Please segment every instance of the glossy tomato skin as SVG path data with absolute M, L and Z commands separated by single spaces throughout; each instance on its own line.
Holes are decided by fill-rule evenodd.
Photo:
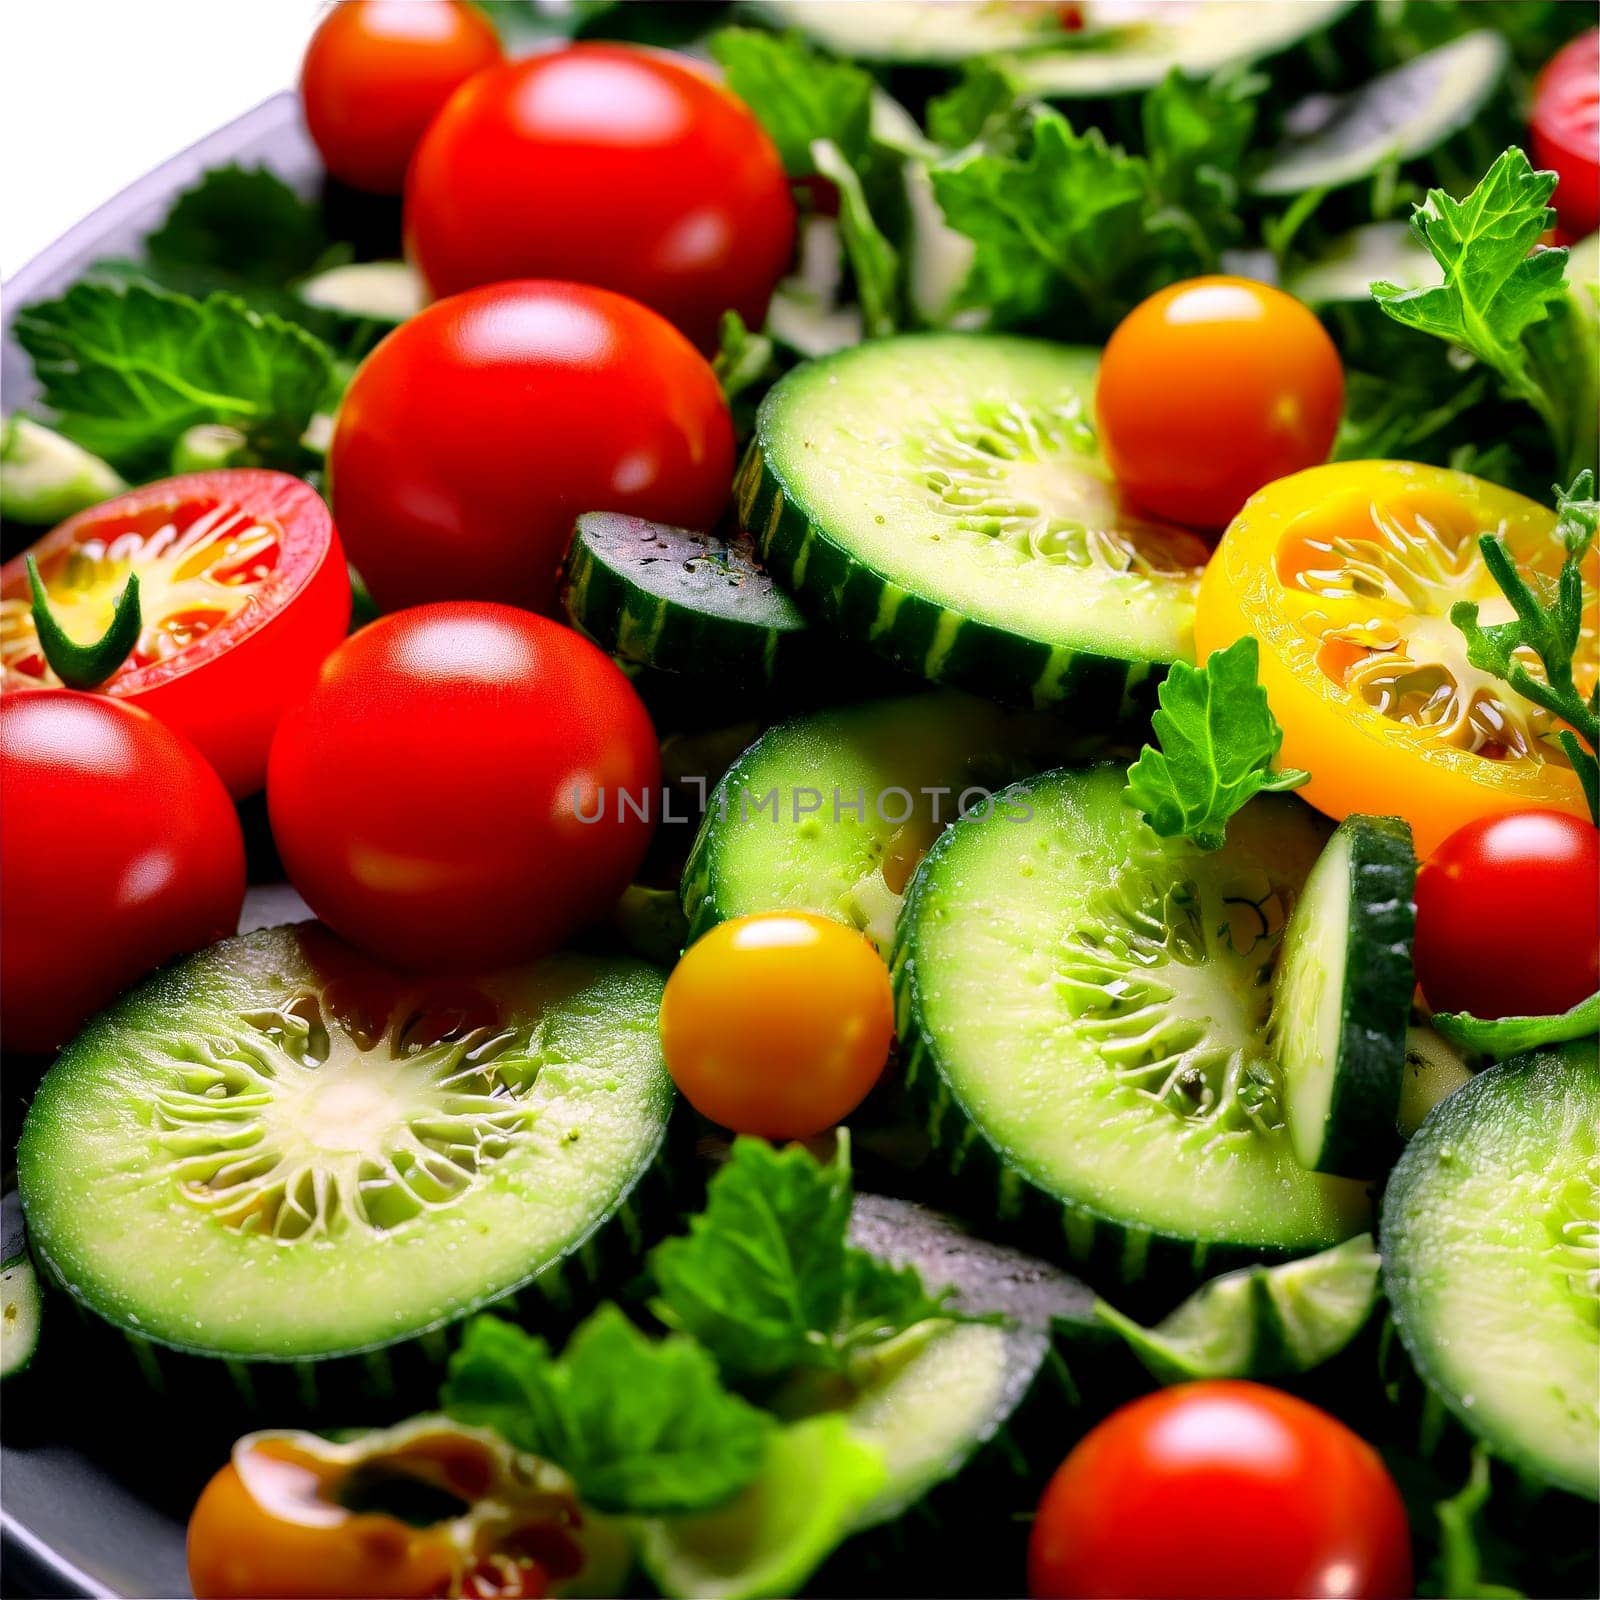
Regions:
M 691 946 L 670 975 L 661 1006 L 660 1027 L 665 1060 L 678 1088 L 702 1115 L 734 1131 L 776 1140 L 809 1138 L 838 1124 L 865 1098 L 883 1070 L 894 1030 L 893 996 L 886 969 L 872 945 L 853 928 L 817 914 L 785 911 L 747 916 L 720 923 Z
M 1387 1600 L 1412 1594 L 1412 1561 L 1402 1498 L 1375 1451 L 1336 1419 L 1291 1395 L 1255 1383 L 1230 1381 L 1180 1384 L 1127 1404 L 1093 1429 L 1069 1455 L 1044 1492 L 1029 1544 L 1029 1588 L 1036 1600 L 1141 1597 L 1146 1600 L 1267 1600 L 1290 1595 L 1308 1600 Z
M 439 599 L 492 599 L 548 611 L 555 607 L 556 573 L 577 515 L 594 509 L 627 512 L 685 527 L 710 528 L 722 510 L 732 482 L 734 436 L 728 410 L 710 365 L 662 317 L 623 296 L 587 286 L 529 281 L 488 286 L 439 302 L 397 329 L 362 363 L 341 405 L 329 459 L 333 502 L 349 556 L 383 610 Z
M 1431 1009 L 1466 1012 L 1485 1018 L 1561 1013 L 1600 990 L 1600 831 L 1584 819 L 1551 810 L 1528 810 L 1482 818 L 1453 832 L 1421 866 L 1416 885 L 1417 918 L 1414 951 L 1418 979 Z
M 410 159 L 425 129 L 446 101 L 469 77 L 503 60 L 498 37 L 486 16 L 464 0 L 342 0 L 330 10 L 312 37 L 302 67 L 300 89 L 307 127 L 329 173 L 354 187 L 379 194 L 399 195 Z
M 753 328 L 763 325 L 769 296 L 793 255 L 796 222 L 790 190 L 778 153 L 750 110 L 683 56 L 621 44 L 583 43 L 503 65 L 479 77 L 453 97 L 423 138 L 405 190 L 407 248 L 435 296 L 502 279 L 545 278 L 597 284 L 634 297 L 665 315 L 704 351 L 716 349 L 719 317 L 732 308 Z
M 1545 66 L 1535 84 L 1530 128 L 1535 166 L 1556 171 L 1559 179 L 1553 200 L 1563 229 L 1571 239 L 1583 238 L 1600 227 L 1600 29 L 1593 29 L 1566 44 Z
M 48 585 L 67 554 L 93 541 L 108 545 L 135 530 L 148 541 L 174 521 L 186 535 L 199 518 L 231 513 L 239 525 L 253 521 L 272 528 L 276 541 L 269 574 L 254 584 L 215 585 L 220 594 L 233 587 L 252 596 L 248 604 L 177 652 L 143 666 L 128 661 L 99 690 L 147 710 L 194 744 L 238 799 L 262 789 L 271 737 L 286 706 L 304 695 L 322 661 L 348 631 L 352 595 L 344 553 L 325 502 L 305 481 L 273 470 L 229 469 L 181 476 L 145 485 L 70 517 L 30 548 Z M 160 624 L 165 601 L 159 562 L 135 562 L 132 570 L 141 573 L 141 599 L 146 630 Z M 21 600 L 29 594 L 23 554 L 0 568 L 0 595 Z M 8 669 L 8 689 L 28 681 Z M 127 577 L 118 569 L 113 584 L 118 593 Z
M 62 689 L 23 689 L 0 696 L 0 1022 L 7 1049 L 39 1054 L 63 1045 L 92 1014 L 160 963 L 235 933 L 245 890 L 244 848 L 238 817 L 216 775 L 190 744 L 148 714 L 114 699 Z
M 1343 406 L 1343 372 L 1337 349 L 1313 313 L 1286 293 L 1250 280 L 1216 276 L 1183 281 L 1148 297 L 1121 322 L 1105 347 L 1097 379 L 1096 406 L 1105 456 L 1128 498 L 1152 515 L 1202 530 L 1221 530 L 1254 492 L 1269 482 L 1327 459 Z
M 657 799 L 660 757 L 648 715 L 621 671 L 595 646 L 555 622 L 506 606 L 466 601 L 436 604 L 382 617 L 356 633 L 329 658 L 311 695 L 284 719 L 272 747 L 268 785 L 270 823 L 289 878 L 319 917 L 354 944 L 383 959 L 405 967 L 468 970 L 509 964 L 553 950 L 580 926 L 606 912 L 630 880 L 644 853 Z

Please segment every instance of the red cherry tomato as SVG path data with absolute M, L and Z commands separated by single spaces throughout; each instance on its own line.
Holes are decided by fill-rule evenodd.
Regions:
M 271 824 L 288 876 L 318 916 L 353 943 L 400 966 L 466 969 L 504 965 L 553 949 L 578 927 L 606 911 L 630 880 L 645 851 L 659 780 L 659 755 L 649 717 L 622 673 L 603 653 L 566 627 L 508 606 L 447 602 L 382 617 L 348 639 L 328 660 L 311 696 L 284 719 L 272 748 L 267 789 Z
M 322 660 L 347 632 L 352 600 L 346 563 L 326 505 L 306 483 L 282 473 L 236 468 L 162 480 L 92 507 L 60 525 L 32 547 L 57 620 L 72 638 L 86 642 L 103 636 L 130 573 L 139 576 L 143 631 L 131 655 L 99 691 L 139 705 L 191 740 L 237 798 L 261 789 L 268 747 L 282 710 L 305 692 Z M 0 660 L 5 688 L 60 685 L 39 648 L 23 555 L 0 568 Z
M 1418 979 L 1431 1009 L 1466 1012 L 1485 1018 L 1563 1013 L 1600 989 L 1600 831 L 1586 820 L 1553 810 L 1530 810 L 1481 818 L 1451 833 L 1418 871 L 1414 955 Z
M 1530 126 L 1534 160 L 1538 167 L 1557 171 L 1559 181 L 1553 198 L 1563 229 L 1573 238 L 1582 238 L 1600 227 L 1600 29 L 1593 29 L 1566 44 L 1544 67 L 1535 84 Z
M 708 529 L 720 514 L 731 484 L 735 440 L 727 407 L 709 364 L 664 319 L 633 301 L 601 289 L 572 284 L 521 282 L 488 286 L 441 301 L 393 331 L 359 368 L 341 405 L 330 453 L 332 494 L 346 548 L 380 608 L 391 609 L 437 599 L 494 599 L 548 611 L 555 605 L 556 571 L 578 513 L 594 510 L 629 512 L 680 526 Z
M 1376 1452 L 1338 1420 L 1291 1395 L 1250 1382 L 1197 1382 L 1166 1389 L 1124 1406 L 1092 1430 L 1064 1460 L 1041 1499 L 1029 1547 L 1029 1588 L 1036 1600 L 1139 1596 L 1147 1600 L 1229 1600 L 1292 1596 L 1302 1600 L 1383 1600 L 1412 1594 L 1412 1559 L 1402 1499 Z
M 144 712 L 115 699 L 58 689 L 11 691 L 0 697 L 0 1011 L 7 1048 L 42 1053 L 67 1042 L 83 1022 L 135 980 L 175 955 L 188 953 L 236 931 L 245 888 L 244 849 L 238 818 L 217 776 L 188 742 Z
M 1160 290 L 1136 307 L 1115 330 L 1103 353 L 1097 380 L 1096 405 L 1105 456 L 1126 495 L 1147 513 L 1191 527 L 1208 530 L 1225 528 L 1248 498 L 1270 481 L 1323 462 L 1331 448 L 1343 406 L 1343 373 L 1337 350 L 1315 315 L 1292 297 L 1268 286 L 1236 277 L 1201 277 Z
M 400 194 L 409 161 L 426 127 L 455 90 L 470 77 L 503 59 L 498 37 L 485 15 L 463 0 L 343 0 L 332 9 L 314 33 L 302 66 L 301 93 L 308 130 L 330 174 L 355 187 L 382 194 Z
M 424 137 L 406 185 L 405 226 L 409 251 L 436 296 L 493 281 L 533 277 L 593 283 L 627 294 L 661 312 L 703 349 L 715 349 L 719 318 L 731 307 L 753 328 L 763 324 L 768 300 L 793 253 L 796 216 L 779 153 L 748 108 L 684 57 L 627 45 L 586 43 L 506 64 L 477 78 L 450 101 Z

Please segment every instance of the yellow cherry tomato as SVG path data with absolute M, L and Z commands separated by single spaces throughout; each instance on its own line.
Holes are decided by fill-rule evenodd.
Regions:
M 667 981 L 659 1022 L 665 1059 L 678 1088 L 701 1114 L 734 1131 L 778 1140 L 806 1138 L 830 1128 L 856 1108 L 882 1073 L 893 1033 L 893 1001 L 887 970 L 869 942 L 852 928 L 817 914 L 779 911 L 738 918 L 720 924 L 690 947 Z
M 1507 621 L 1514 614 L 1484 564 L 1478 542 L 1482 533 L 1500 534 L 1519 567 L 1554 579 L 1564 556 L 1552 510 L 1465 473 L 1405 462 L 1368 461 L 1323 465 L 1274 482 L 1253 497 L 1234 520 L 1208 566 L 1199 593 L 1195 632 L 1200 659 L 1249 632 L 1259 640 L 1261 680 L 1284 734 L 1280 763 L 1312 773 L 1301 795 L 1334 818 L 1354 813 L 1399 814 L 1409 822 L 1423 857 L 1462 825 L 1482 817 L 1540 807 L 1587 815 L 1579 782 L 1557 740 L 1564 724 L 1467 659 L 1466 640 L 1448 614 L 1458 600 L 1477 601 L 1483 624 Z M 1596 557 L 1590 550 L 1584 573 L 1584 634 L 1574 665 L 1579 688 L 1586 694 L 1596 680 Z

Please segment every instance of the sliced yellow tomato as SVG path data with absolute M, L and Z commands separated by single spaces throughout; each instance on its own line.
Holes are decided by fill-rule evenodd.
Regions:
M 1538 806 L 1587 815 L 1579 782 L 1557 740 L 1564 724 L 1467 659 L 1465 638 L 1448 616 L 1455 601 L 1475 600 L 1483 623 L 1509 620 L 1513 613 L 1483 563 L 1478 541 L 1484 532 L 1501 535 L 1519 566 L 1554 580 L 1563 559 L 1552 510 L 1465 473 L 1405 462 L 1369 461 L 1324 465 L 1278 480 L 1254 495 L 1228 529 L 1205 572 L 1194 629 L 1200 659 L 1249 632 L 1259 641 L 1261 681 L 1285 734 L 1279 760 L 1313 775 L 1300 794 L 1336 819 L 1354 812 L 1399 815 L 1411 822 L 1419 854 L 1426 855 L 1457 827 L 1480 817 Z M 1590 550 L 1584 576 L 1584 634 L 1575 668 L 1580 688 L 1587 693 L 1596 676 L 1596 555 Z M 1542 669 L 1529 651 L 1525 664 L 1538 676 Z

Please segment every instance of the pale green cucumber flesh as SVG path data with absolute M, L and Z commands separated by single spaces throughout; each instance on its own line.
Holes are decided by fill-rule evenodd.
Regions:
M 692 939 L 731 917 L 779 909 L 808 910 L 848 922 L 888 949 L 905 884 L 921 854 L 961 807 L 981 805 L 983 794 L 1066 756 L 1070 738 L 1063 725 L 1044 713 L 1012 713 L 963 694 L 950 691 L 870 702 L 814 714 L 769 730 L 734 763 L 713 793 L 683 877 L 683 900 Z
M 1414 976 L 1411 953 L 1416 865 L 1408 826 L 1400 819 L 1353 816 L 1341 823 L 1311 872 L 1285 929 L 1270 1031 L 1284 1083 L 1284 1110 L 1293 1149 L 1303 1165 L 1318 1171 L 1369 1177 L 1383 1171 L 1393 1156 Z
M 1518 1057 L 1490 1068 L 1434 1106 L 1400 1158 L 1386 1187 L 1380 1230 L 1384 1286 L 1404 1348 L 1424 1382 L 1463 1425 L 1525 1474 L 1593 1499 L 1600 1495 L 1600 1104 L 1600 1058 L 1593 1040 Z
M 1403 1139 L 1414 1135 L 1428 1113 L 1439 1101 L 1471 1081 L 1472 1074 L 1455 1047 L 1430 1027 L 1415 1024 L 1406 1030 L 1405 1065 L 1397 1114 L 1397 1129 Z
M 775 28 L 799 30 L 835 54 L 865 60 L 958 63 L 973 55 L 1047 47 L 1063 37 L 1063 28 L 1051 6 L 995 6 L 991 0 L 946 0 L 930 5 L 924 0 L 873 0 L 869 5 L 836 0 L 752 0 L 752 9 Z
M 1338 237 L 1322 254 L 1287 273 L 1284 289 L 1314 308 L 1346 303 L 1372 304 L 1371 284 L 1383 280 L 1403 289 L 1423 288 L 1442 282 L 1442 269 L 1405 222 L 1394 221 L 1365 224 Z
M 1378 1257 L 1370 1235 L 1363 1234 L 1314 1255 L 1268 1267 L 1257 1266 L 1232 1272 L 1208 1282 L 1153 1328 L 1143 1326 L 1101 1300 L 1094 1307 L 1099 1320 L 1119 1334 L 1152 1375 L 1162 1382 L 1228 1378 L 1268 1379 L 1308 1371 L 1341 1351 L 1368 1320 L 1377 1302 Z
M 0 1379 L 12 1377 L 26 1369 L 31 1362 L 38 1344 L 42 1311 L 42 1298 L 39 1283 L 32 1263 L 25 1254 L 0 1264 Z
M 423 310 L 427 297 L 421 278 L 408 263 L 396 260 L 346 264 L 326 270 L 300 283 L 297 296 L 309 305 L 351 318 L 396 325 Z
M 1205 549 L 1187 532 L 1148 522 L 1123 507 L 1091 425 L 1095 352 L 1026 339 L 972 334 L 921 334 L 874 341 L 798 368 L 774 385 L 759 409 L 754 442 L 736 484 L 736 506 L 772 573 L 818 618 L 923 676 L 1036 706 L 1068 701 L 1118 712 L 1126 692 L 1179 659 L 1191 659 L 1194 592 Z
M 1076 1218 L 1153 1240 L 1287 1256 L 1332 1245 L 1366 1227 L 1370 1207 L 1364 1186 L 1309 1172 L 1296 1162 L 1281 1120 L 1281 1089 L 1266 1037 L 1270 976 L 1286 916 L 1323 842 L 1323 823 L 1290 797 L 1261 796 L 1231 820 L 1226 846 L 1207 855 L 1182 840 L 1161 841 L 1123 800 L 1124 771 L 1101 767 L 1047 774 L 1007 792 L 988 816 L 956 823 L 925 858 L 909 893 L 894 951 L 901 1038 L 912 1076 L 936 1095 L 935 1137 L 964 1152 L 974 1139 L 990 1148 L 1004 1183 L 1022 1183 L 1061 1206 L 1073 1250 Z
M 508 972 L 434 982 L 393 976 L 357 956 L 313 923 L 232 938 L 155 976 L 93 1021 L 47 1072 L 22 1128 L 17 1174 L 35 1260 L 87 1307 L 130 1334 L 187 1351 L 240 1360 L 299 1360 L 372 1350 L 440 1327 L 552 1271 L 618 1213 L 662 1146 L 673 1097 L 656 1036 L 661 974 L 636 961 L 561 956 Z
M 1253 184 L 1262 195 L 1292 195 L 1316 188 L 1333 188 L 1365 179 L 1389 161 L 1407 161 L 1432 151 L 1471 121 L 1502 80 L 1510 55 L 1505 39 L 1494 30 L 1484 29 L 1462 35 L 1382 74 L 1351 93 L 1331 101 L 1323 97 L 1300 110 L 1311 114 L 1297 130 L 1295 112 L 1290 113 L 1291 137 L 1276 151 Z
M 748 536 L 725 537 L 669 527 L 624 514 L 592 513 L 578 518 L 564 572 L 561 597 L 571 619 L 606 650 L 659 669 L 771 682 L 808 631 L 804 615 L 761 567 Z
M 647 1522 L 641 1531 L 640 1556 L 646 1570 L 664 1595 L 679 1600 L 757 1600 L 766 1596 L 796 1594 L 849 1531 L 858 1512 L 880 1490 L 886 1475 L 880 1451 L 855 1434 L 841 1415 L 825 1413 L 774 1430 L 762 1474 L 726 1506 L 702 1514 Z

